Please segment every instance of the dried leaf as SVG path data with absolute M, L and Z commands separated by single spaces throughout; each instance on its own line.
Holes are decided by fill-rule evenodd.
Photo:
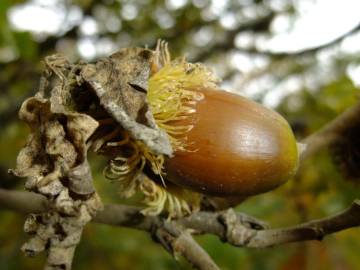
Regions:
M 154 56 L 152 51 L 145 49 L 135 48 L 121 50 L 108 58 L 104 58 L 93 64 L 86 65 L 82 70 L 81 75 L 99 97 L 100 103 L 113 118 L 136 139 L 142 141 L 157 154 L 161 154 L 172 155 L 172 149 L 167 134 L 157 127 L 147 104 L 146 100 L 147 82 L 150 75 L 152 60 Z

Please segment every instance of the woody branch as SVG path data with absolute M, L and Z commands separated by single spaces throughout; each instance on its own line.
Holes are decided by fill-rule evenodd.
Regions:
M 213 261 L 191 237 L 186 230 L 191 228 L 195 234 L 210 234 L 217 235 L 221 240 L 238 247 L 263 248 L 293 242 L 312 240 L 321 240 L 324 236 L 350 228 L 360 226 L 360 201 L 356 199 L 349 208 L 332 216 L 285 228 L 265 229 L 262 223 L 253 218 L 235 212 L 231 209 L 219 212 L 199 212 L 174 221 L 170 221 L 158 216 L 153 217 L 143 216 L 138 208 L 129 206 L 109 204 L 104 206 L 104 210 L 97 214 L 92 222 L 117 226 L 122 226 L 147 231 L 171 253 L 180 253 L 184 256 L 198 269 L 218 269 Z M 43 196 L 27 192 L 6 190 L 0 189 L 0 207 L 20 212 L 25 214 L 32 213 L 40 213 L 47 210 L 47 200 Z

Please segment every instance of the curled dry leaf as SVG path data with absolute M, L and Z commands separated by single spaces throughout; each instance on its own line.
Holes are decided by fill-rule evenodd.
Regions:
M 136 139 L 145 143 L 154 153 L 159 154 L 172 155 L 172 148 L 166 132 L 158 128 L 150 112 L 146 101 L 147 83 L 149 79 L 154 55 L 153 51 L 140 48 L 130 48 L 128 49 L 123 49 L 107 58 L 102 59 L 93 64 L 88 64 L 82 69 L 81 76 L 90 86 L 95 92 L 99 99 L 100 103 L 111 116 L 126 130 Z

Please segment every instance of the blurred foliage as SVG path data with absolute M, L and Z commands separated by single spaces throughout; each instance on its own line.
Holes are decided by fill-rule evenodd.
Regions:
M 192 60 L 201 60 L 211 66 L 224 80 L 223 87 L 235 89 L 239 93 L 273 106 L 288 119 L 299 139 L 312 133 L 357 101 L 359 94 L 348 73 L 349 66 L 358 64 L 359 57 L 338 50 L 342 40 L 319 49 L 293 55 L 277 54 L 257 50 L 255 46 L 240 42 L 242 37 L 250 35 L 252 39 L 273 35 L 272 22 L 278 16 L 286 14 L 291 16 L 295 9 L 291 1 L 263 1 L 259 0 L 227 1 L 194 0 L 170 1 L 120 1 L 106 0 L 48 1 L 67 15 L 56 32 L 24 31 L 15 27 L 9 14 L 16 8 L 23 8 L 28 4 L 50 7 L 43 1 L 20 1 L 0 0 L 0 127 L 0 187 L 23 189 L 22 181 L 6 174 L 7 168 L 14 167 L 17 153 L 25 142 L 28 132 L 25 126 L 17 120 L 17 111 L 22 101 L 36 91 L 42 67 L 41 58 L 58 51 L 73 61 L 82 58 L 90 60 L 109 54 L 120 47 L 147 45 L 152 48 L 159 37 L 169 41 L 172 53 L 176 56 L 186 54 Z M 290 225 L 329 215 L 346 207 L 359 195 L 359 184 L 352 181 L 347 181 L 333 163 L 328 151 L 324 150 L 306 162 L 298 176 L 276 191 L 250 198 L 237 209 L 265 220 L 275 227 Z M 324 241 L 292 244 L 264 250 L 240 249 L 223 243 L 212 235 L 197 238 L 222 269 L 239 269 L 246 270 L 265 269 L 354 270 L 360 268 L 360 229 L 352 229 L 327 237 Z M 81 244 L 77 249 L 73 269 L 173 269 L 190 268 L 182 262 L 178 264 L 146 234 L 128 229 L 91 224 L 86 227 Z M 44 257 L 26 258 L 19 250 L 26 237 L 22 230 L 24 218 L 15 213 L 0 211 L 0 269 L 41 269 Z M 105 160 L 92 156 L 93 171 L 97 189 L 105 202 L 124 203 L 117 193 L 116 185 L 108 183 L 101 174 Z M 287 91 L 294 81 L 296 91 Z M 72 13 L 79 16 L 70 23 Z M 241 65 L 249 61 L 250 68 Z

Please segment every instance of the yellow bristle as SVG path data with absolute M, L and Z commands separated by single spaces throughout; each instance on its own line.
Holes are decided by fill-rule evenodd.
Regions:
M 170 140 L 175 151 L 185 149 L 185 142 L 181 140 L 181 135 L 185 135 L 192 127 L 191 125 L 181 126 L 173 126 L 170 124 L 174 121 L 183 120 L 195 111 L 191 105 L 199 101 L 203 98 L 202 94 L 193 89 L 197 87 L 214 87 L 217 80 L 207 68 L 199 64 L 191 64 L 182 59 L 166 63 L 161 69 L 150 78 L 147 97 L 152 112 L 157 125 L 168 133 Z
M 204 97 L 201 93 L 196 91 L 196 87 L 207 87 L 211 88 L 215 87 L 218 80 L 207 68 L 200 64 L 194 64 L 188 63 L 183 59 L 171 60 L 167 47 L 167 43 L 160 41 L 155 52 L 156 56 L 152 68 L 153 75 L 149 78 L 147 97 L 150 108 L 156 122 L 159 127 L 167 132 L 174 151 L 191 151 L 186 147 L 190 144 L 186 142 L 186 133 L 192 129 L 192 125 L 176 126 L 172 125 L 174 121 L 183 120 L 195 111 L 193 105 Z M 200 200 L 200 194 L 189 191 L 184 191 L 180 188 L 173 185 L 169 188 L 165 184 L 163 168 L 165 159 L 164 155 L 159 155 L 155 154 L 143 143 L 130 138 L 126 143 L 132 150 L 132 155 L 125 157 L 117 157 L 110 161 L 109 165 L 105 169 L 104 173 L 107 178 L 113 180 L 120 180 L 121 189 L 121 194 L 127 197 L 132 195 L 138 191 L 142 192 L 145 196 L 145 204 L 148 206 L 142 212 L 148 215 L 159 215 L 163 210 L 167 210 L 169 217 L 181 216 L 195 211 L 199 208 Z M 152 171 L 162 179 L 163 187 L 157 184 L 142 173 L 142 171 L 146 163 L 148 163 Z M 112 146 L 110 142 L 107 146 Z

